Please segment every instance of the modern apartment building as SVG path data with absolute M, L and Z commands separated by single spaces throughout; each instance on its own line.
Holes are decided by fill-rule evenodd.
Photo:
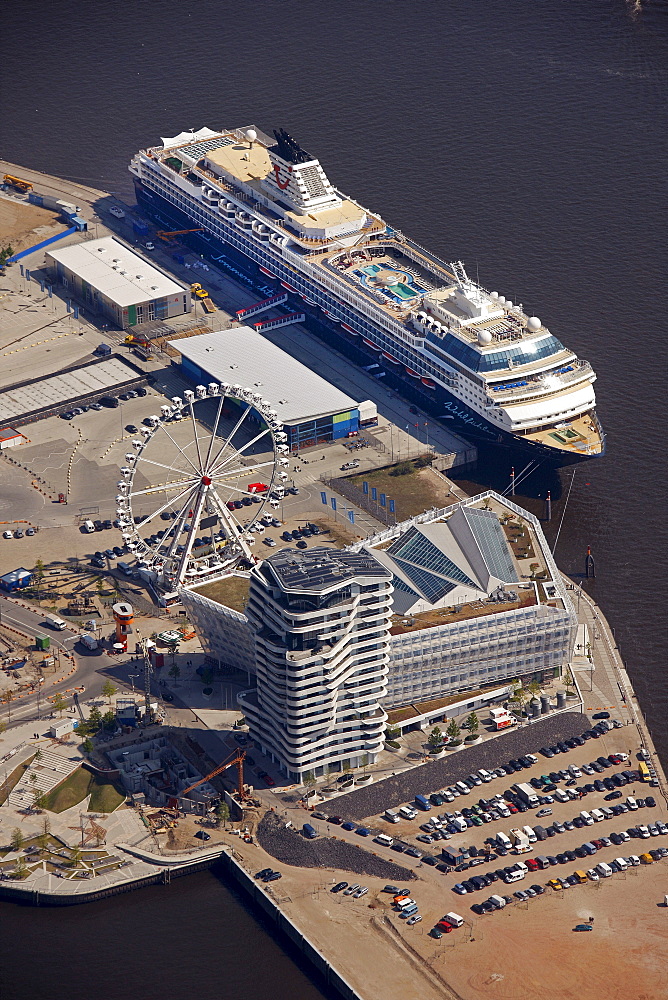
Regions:
M 305 552 L 285 548 L 252 569 L 246 614 L 255 639 L 256 688 L 238 697 L 252 737 L 293 781 L 302 781 L 307 772 L 317 776 L 351 766 L 374 762 L 382 748 L 387 715 L 380 705 L 386 693 L 389 652 L 389 622 L 391 615 L 391 574 L 370 554 L 315 548 Z
M 501 686 L 516 677 L 544 681 L 560 674 L 572 658 L 578 620 L 565 585 L 553 559 L 537 517 L 491 491 L 439 511 L 430 511 L 342 551 L 319 549 L 279 551 L 251 570 L 248 596 L 239 597 L 239 577 L 220 582 L 215 593 L 207 587 L 183 591 L 183 599 L 206 652 L 225 670 L 243 670 L 257 685 L 241 697 L 241 705 L 255 740 L 297 781 L 308 771 L 318 774 L 375 757 L 381 747 L 386 710 Z

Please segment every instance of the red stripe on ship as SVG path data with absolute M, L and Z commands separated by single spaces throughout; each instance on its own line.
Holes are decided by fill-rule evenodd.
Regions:
M 400 362 L 396 359 L 387 353 L 383 351 L 382 356 L 394 364 L 400 364 Z
M 380 349 L 378 346 L 371 342 L 363 338 L 363 343 L 370 348 L 375 351 L 380 353 Z
M 271 273 L 271 272 L 261 265 L 259 265 L 259 269 L 262 273 L 271 278 L 275 279 L 276 276 Z
M 296 289 L 295 289 L 286 282 L 280 279 L 280 283 L 282 287 L 291 292 L 296 293 Z
M 431 389 L 435 389 L 436 385 L 432 380 L 428 378 L 422 377 L 421 380 L 423 384 L 427 387 Z
M 359 336 L 359 333 L 352 328 L 344 322 L 341 322 L 341 326 L 347 331 L 353 335 L 355 336 Z
M 408 367 L 405 368 L 405 369 L 408 375 L 414 378 L 419 379 L 422 377 L 417 373 Z

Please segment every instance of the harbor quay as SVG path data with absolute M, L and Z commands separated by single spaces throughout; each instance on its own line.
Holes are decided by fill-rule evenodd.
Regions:
M 0 897 L 46 906 L 90 902 L 151 884 L 178 893 L 177 877 L 206 868 L 235 883 L 339 996 L 369 1000 L 396 994 L 475 999 L 499 982 L 510 996 L 658 996 L 668 991 L 663 909 L 667 878 L 668 785 L 611 630 L 599 606 L 555 566 L 537 519 L 493 491 L 468 499 L 446 476 L 453 463 L 471 460 L 470 443 L 445 427 L 426 431 L 429 412 L 383 385 L 376 362 L 345 376 L 347 361 L 300 324 L 267 332 L 273 343 L 347 395 L 343 404 L 296 413 L 283 422 L 287 453 L 258 450 L 233 487 L 241 496 L 267 462 L 286 476 L 260 532 L 251 533 L 226 502 L 217 506 L 201 488 L 201 511 L 225 531 L 240 523 L 250 563 L 232 572 L 224 563 L 227 536 L 203 541 L 188 497 L 179 509 L 190 550 L 164 554 L 163 537 L 135 538 L 129 515 L 160 526 L 159 505 L 128 498 L 139 443 L 164 424 L 179 454 L 194 455 L 181 415 L 197 392 L 210 415 L 192 424 L 210 435 L 224 356 L 205 356 L 204 338 L 244 330 L 237 313 L 279 293 L 268 274 L 265 291 L 248 285 L 233 258 L 205 265 L 189 244 L 163 242 L 134 207 L 114 196 L 9 164 L 1 166 L 48 196 L 41 206 L 3 194 L 0 209 L 14 214 L 18 254 L 54 237 L 53 251 L 119 238 L 187 294 L 183 314 L 150 318 L 161 337 L 74 305 L 50 279 L 43 246 L 8 267 L 0 342 L 8 357 L 0 395 L 55 392 L 50 380 L 58 369 L 79 387 L 103 371 L 110 388 L 44 409 L 36 395 L 25 423 L 17 420 L 20 444 L 3 453 L 0 474 L 10 506 L 0 568 L 12 584 L 42 563 L 48 598 L 7 592 L 0 624 L 9 662 L 22 640 L 37 671 L 36 635 L 60 642 L 76 672 L 47 674 L 49 696 L 71 702 L 47 720 L 33 690 L 14 702 L 5 692 L 25 682 L 2 670 L 6 731 L 1 734 Z M 405 488 L 392 518 L 384 496 L 390 468 L 428 453 L 438 467 L 408 469 L 416 501 Z M 46 212 L 47 199 L 76 206 L 83 232 L 52 215 L 18 218 L 22 211 Z M 172 487 L 147 461 L 136 494 L 145 497 Z M 381 295 L 390 316 L 392 288 L 365 271 L 364 289 Z M 265 416 L 290 403 L 290 393 L 268 400 L 253 386 Z M 89 407 L 103 391 L 128 395 L 117 408 Z M 192 573 L 177 593 L 164 595 L 167 572 Z M 310 420 L 321 420 L 322 442 L 310 446 Z M 371 400 L 378 423 L 362 429 L 364 407 Z M 229 434 L 243 409 L 219 418 Z M 567 395 L 574 373 L 563 370 L 559 391 Z M 284 310 L 276 305 L 258 316 L 280 321 Z M 569 439 L 545 445 L 565 451 L 577 446 Z M 107 716 L 107 732 L 93 733 L 97 717 Z M 249 363 L 242 344 L 230 364 Z M 619 949 L 619 914 L 624 913 L 624 950 Z M 61 420 L 77 401 L 88 409 Z M 377 496 L 364 503 L 363 479 Z M 135 557 L 142 573 L 120 568 Z M 422 273 L 406 276 L 406 295 Z M 281 709 L 286 677 L 290 704 Z M 408 915 L 394 898 L 410 899 Z M 102 341 L 112 356 L 95 356 Z

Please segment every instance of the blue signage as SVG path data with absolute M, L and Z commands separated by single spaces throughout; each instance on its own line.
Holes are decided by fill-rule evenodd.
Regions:
M 327 496 L 325 491 L 321 491 L 321 500 L 323 505 L 327 505 Z
M 376 487 L 372 487 L 371 491 L 372 495 L 372 500 L 377 502 L 377 489 Z
M 367 481 L 363 481 L 363 493 L 368 496 L 369 490 L 369 485 Z
M 382 493 L 380 495 L 379 501 L 381 506 L 385 507 L 386 505 L 386 494 Z
M 331 506 L 334 511 L 336 511 L 337 507 L 337 502 L 335 497 L 331 497 Z
M 396 512 L 395 511 L 395 502 L 393 498 L 389 498 L 389 511 L 392 513 Z
M 355 514 L 353 510 L 349 510 L 348 513 L 348 517 L 352 525 L 355 523 Z

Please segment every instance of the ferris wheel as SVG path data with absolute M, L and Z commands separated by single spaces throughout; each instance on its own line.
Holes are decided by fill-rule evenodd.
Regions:
M 255 541 L 254 528 L 267 509 L 278 507 L 289 465 L 287 437 L 274 409 L 256 390 L 234 385 L 211 383 L 171 398 L 171 405 L 160 406 L 160 415 L 148 416 L 125 459 L 118 485 L 117 511 L 123 539 L 141 566 L 154 572 L 161 585 L 174 591 L 180 585 L 218 577 L 242 556 L 254 563 L 251 547 Z

